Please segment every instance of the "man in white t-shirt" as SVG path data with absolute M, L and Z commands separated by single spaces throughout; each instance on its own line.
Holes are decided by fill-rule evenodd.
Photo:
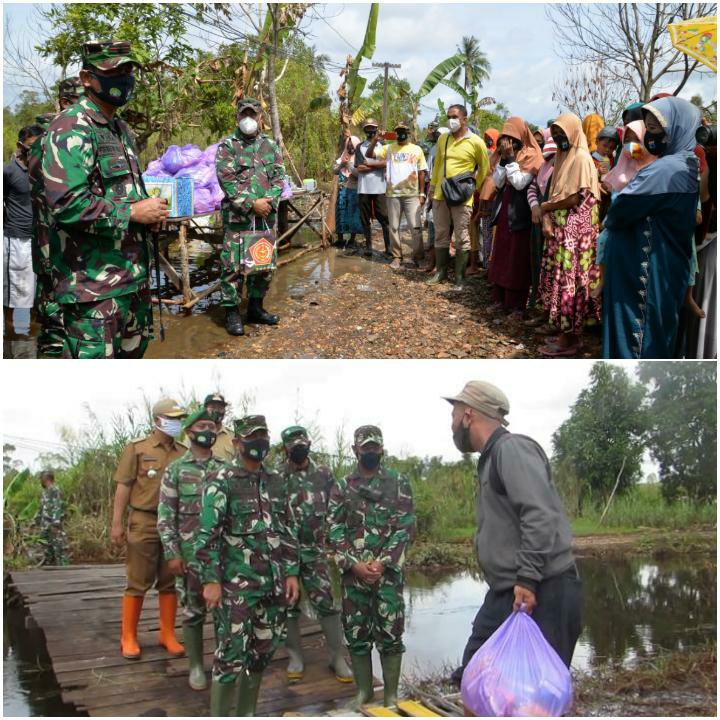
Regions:
M 395 127 L 398 140 L 376 149 L 378 137 L 372 139 L 367 150 L 368 159 L 386 160 L 387 202 L 392 256 L 392 269 L 399 269 L 402 261 L 402 249 L 400 241 L 400 224 L 403 214 L 412 233 L 413 249 L 413 260 L 417 266 L 424 256 L 422 233 L 421 211 L 426 199 L 425 188 L 427 165 L 422 148 L 409 141 L 409 125 L 404 122 L 398 122 Z

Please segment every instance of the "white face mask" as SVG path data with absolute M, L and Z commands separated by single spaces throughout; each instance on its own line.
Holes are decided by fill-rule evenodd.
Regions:
M 160 431 L 173 438 L 178 437 L 182 432 L 182 421 L 179 419 L 162 416 L 158 417 L 156 426 Z
M 448 121 L 448 126 L 449 130 L 453 133 L 457 132 L 461 126 L 461 121 L 456 118 L 449 118 Z
M 239 124 L 240 130 L 246 135 L 250 136 L 255 135 L 258 129 L 258 125 L 257 120 L 248 116 L 242 118 Z

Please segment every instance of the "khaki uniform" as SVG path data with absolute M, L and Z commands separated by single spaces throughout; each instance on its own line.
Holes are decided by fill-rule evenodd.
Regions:
M 216 441 L 212 448 L 213 457 L 227 462 L 233 460 L 235 456 L 235 449 L 233 445 L 233 434 L 224 427 L 217 435 Z
M 129 595 L 142 596 L 155 584 L 159 593 L 175 593 L 175 578 L 169 571 L 163 556 L 161 543 L 157 528 L 157 511 L 161 481 L 166 468 L 172 462 L 182 457 L 187 448 L 173 440 L 166 446 L 167 437 L 155 429 L 150 435 L 133 441 L 124 448 L 114 478 L 116 483 L 131 486 L 127 535 L 127 584 L 125 592 Z

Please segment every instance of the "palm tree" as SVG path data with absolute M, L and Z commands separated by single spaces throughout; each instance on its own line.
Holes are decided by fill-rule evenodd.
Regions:
M 464 36 L 460 44 L 457 48 L 457 56 L 461 57 L 461 63 L 449 78 L 454 82 L 459 84 L 461 73 L 463 77 L 463 88 L 466 94 L 470 94 L 474 90 L 481 87 L 484 81 L 489 79 L 490 64 L 485 54 L 480 49 L 479 40 L 473 36 Z

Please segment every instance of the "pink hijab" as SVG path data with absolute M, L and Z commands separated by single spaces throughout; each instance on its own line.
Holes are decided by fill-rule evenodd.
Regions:
M 603 182 L 614 191 L 619 192 L 632 180 L 639 171 L 657 159 L 646 150 L 643 145 L 644 137 L 646 130 L 643 120 L 635 120 L 624 127 L 623 138 L 627 130 L 632 130 L 639 139 L 638 157 L 629 156 L 624 146 L 618 164 L 603 177 Z
M 544 145 L 542 149 L 543 155 L 553 152 L 551 156 L 545 158 L 537 176 L 537 184 L 543 196 L 553 171 L 555 153 L 558 151 L 550 132 L 550 128 L 545 128 L 541 130 L 544 137 Z

